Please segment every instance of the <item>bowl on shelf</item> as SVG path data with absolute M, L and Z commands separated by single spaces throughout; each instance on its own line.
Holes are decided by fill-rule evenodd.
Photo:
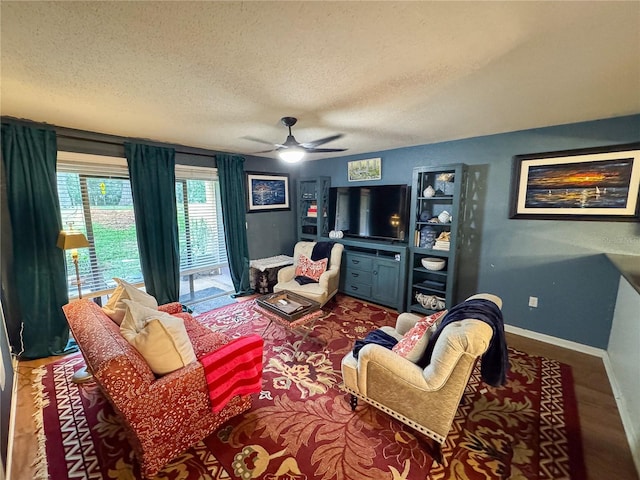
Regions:
M 428 270 L 437 271 L 442 270 L 445 266 L 446 263 L 444 259 L 438 258 L 429 257 L 421 258 L 421 262 L 424 268 Z

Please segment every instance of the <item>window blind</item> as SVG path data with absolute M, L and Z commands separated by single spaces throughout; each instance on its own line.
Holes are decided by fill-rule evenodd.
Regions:
M 102 296 L 115 288 L 114 276 L 139 286 L 143 285 L 136 231 L 133 200 L 126 158 L 121 158 L 59 151 L 58 156 L 57 171 L 58 191 L 63 227 L 83 232 L 89 241 L 90 247 L 78 251 L 83 296 L 89 297 Z M 227 261 L 217 169 L 211 168 L 176 165 L 176 182 L 175 186 L 180 254 L 180 270 L 182 275 L 189 275 L 225 266 Z M 70 252 L 66 252 L 69 297 L 77 296 L 76 275 Z
M 132 195 L 126 159 L 122 158 L 66 152 L 58 152 L 57 174 L 58 190 L 62 221 L 64 229 L 72 228 L 85 234 L 90 244 L 89 248 L 79 249 L 79 266 L 83 296 L 92 297 L 104 295 L 115 287 L 114 277 L 122 278 L 136 285 L 142 285 L 143 281 L 138 250 Z M 66 252 L 69 298 L 77 297 L 76 275 L 70 252 Z
M 222 216 L 219 184 L 216 169 L 210 168 L 176 165 L 176 202 L 178 213 L 178 225 L 180 249 L 180 266 L 181 274 L 187 275 L 227 265 L 227 257 Z

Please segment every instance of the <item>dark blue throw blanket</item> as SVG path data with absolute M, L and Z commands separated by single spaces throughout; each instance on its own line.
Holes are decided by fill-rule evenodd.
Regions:
M 317 242 L 314 246 L 312 251 L 311 258 L 312 261 L 317 261 L 326 258 L 328 259 L 327 266 L 327 271 L 329 268 L 330 256 L 332 248 L 335 242 Z M 303 285 L 311 283 L 319 283 L 314 280 L 308 277 L 304 276 L 296 276 L 295 279 L 298 284 Z
M 353 356 L 358 359 L 359 352 L 364 346 L 371 343 L 380 345 L 388 349 L 391 349 L 397 344 L 398 340 L 392 336 L 379 329 L 377 329 L 368 333 L 365 337 L 365 339 L 356 340 L 353 350 Z
M 483 299 L 472 299 L 455 306 L 446 314 L 438 328 L 429 340 L 425 352 L 417 363 L 421 368 L 425 368 L 430 362 L 434 347 L 438 338 L 444 327 L 453 322 L 471 318 L 483 321 L 491 326 L 493 330 L 493 335 L 487 350 L 482 357 L 481 374 L 484 381 L 490 385 L 497 386 L 504 385 L 509 367 L 507 346 L 505 337 L 503 317 L 500 308 L 491 301 Z
M 327 268 L 329 268 L 330 257 L 333 245 L 336 243 L 334 242 L 317 242 L 312 251 L 311 260 L 316 261 L 320 260 L 327 257 L 328 261 Z

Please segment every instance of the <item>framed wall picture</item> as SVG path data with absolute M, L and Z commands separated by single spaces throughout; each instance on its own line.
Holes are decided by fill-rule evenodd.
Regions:
M 247 198 L 247 212 L 251 213 L 256 212 L 279 210 L 290 210 L 289 181 L 289 174 L 254 172 L 246 172 Z
M 381 158 L 373 158 L 371 159 L 357 160 L 348 162 L 348 182 L 358 181 L 377 180 L 381 180 Z
M 639 200 L 640 178 L 640 142 L 632 144 L 537 154 L 518 155 L 514 157 L 512 174 L 510 218 L 523 219 L 553 219 L 621 221 L 638 221 L 640 217 Z

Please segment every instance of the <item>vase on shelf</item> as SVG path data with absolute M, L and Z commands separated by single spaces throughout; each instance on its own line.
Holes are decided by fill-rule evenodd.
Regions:
M 450 214 L 445 210 L 446 211 L 442 211 L 438 216 L 438 219 L 440 223 L 448 223 L 450 222 L 452 218 Z
M 423 192 L 424 197 L 429 198 L 433 197 L 435 194 L 435 190 L 430 184 Z
M 436 230 L 428 226 L 426 226 L 421 228 L 420 233 L 419 247 L 424 248 L 431 249 L 434 245 L 436 240 L 437 232 Z

